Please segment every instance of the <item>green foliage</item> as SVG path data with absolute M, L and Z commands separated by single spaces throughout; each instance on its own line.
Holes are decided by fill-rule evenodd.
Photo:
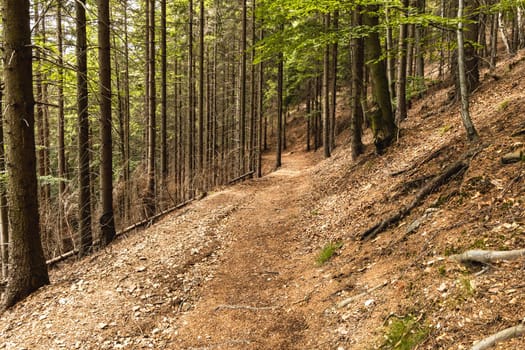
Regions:
M 324 264 L 333 257 L 333 256 L 336 252 L 338 250 L 343 246 L 343 242 L 337 242 L 335 243 L 331 242 L 327 244 L 326 244 L 321 251 L 318 256 L 316 261 L 319 266 L 323 265 Z
M 386 350 L 406 350 L 415 349 L 427 336 L 429 332 L 429 328 L 420 322 L 420 318 L 416 319 L 411 315 L 406 316 L 401 318 L 397 318 L 390 322 L 385 335 L 385 340 L 379 349 Z
M 66 182 L 65 183 L 69 182 L 69 180 L 64 178 L 56 177 L 49 175 L 45 175 L 47 176 L 40 176 L 38 177 L 38 181 L 40 185 L 57 185 L 62 182 Z

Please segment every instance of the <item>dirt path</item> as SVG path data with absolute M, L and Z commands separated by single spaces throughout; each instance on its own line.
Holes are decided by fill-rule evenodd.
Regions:
M 296 269 L 301 264 L 300 241 L 297 235 L 304 205 L 304 197 L 311 189 L 311 183 L 304 171 L 312 163 L 301 154 L 287 156 L 283 168 L 262 179 L 238 186 L 234 189 L 248 195 L 248 200 L 244 201 L 235 214 L 228 218 L 224 230 L 232 232 L 233 242 L 221 258 L 221 262 L 213 280 L 203 288 L 202 298 L 193 312 L 189 313 L 182 318 L 178 342 L 184 348 L 204 348 L 239 349 L 251 348 L 278 349 L 294 348 L 300 343 L 308 326 L 306 316 L 301 312 L 292 312 L 293 304 L 300 293 L 295 282 L 297 278 Z
M 110 249 L 51 271 L 52 283 L 0 317 L 0 349 L 47 349 L 62 348 L 91 349 L 108 348 L 227 349 L 282 349 L 305 348 L 310 316 L 298 307 L 306 296 L 300 271 L 313 264 L 310 252 L 303 247 L 301 240 L 302 218 L 307 210 L 307 198 L 312 186 L 307 170 L 314 164 L 313 156 L 299 152 L 285 155 L 283 168 L 263 178 L 247 182 L 213 194 L 168 217 L 158 224 L 144 231 L 134 233 L 116 242 Z

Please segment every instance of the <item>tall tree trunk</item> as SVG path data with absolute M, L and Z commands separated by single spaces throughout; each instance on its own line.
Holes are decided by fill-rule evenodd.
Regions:
M 49 283 L 47 268 L 40 238 L 39 215 L 38 207 L 34 123 L 34 101 L 32 81 L 32 53 L 29 8 L 29 0 L 4 0 L 2 6 L 3 12 L 5 100 L 6 102 L 5 117 L 8 174 L 7 178 L 8 188 L 10 234 L 8 279 L 3 302 L 4 307 L 10 307 L 40 287 Z
M 252 0 L 252 4 L 251 33 L 251 43 L 252 47 L 250 50 L 251 83 L 250 90 L 250 121 L 249 148 L 249 170 L 254 172 L 255 168 L 255 142 L 255 136 L 257 124 L 256 117 L 256 81 L 255 77 L 256 73 L 254 61 L 255 59 L 256 28 L 256 0 Z
M 156 73 L 155 62 L 155 0 L 147 0 L 151 3 L 148 8 L 148 30 L 149 34 L 148 55 L 149 62 L 148 63 L 148 100 L 148 125 L 147 129 L 148 137 L 147 169 L 148 179 L 146 196 L 146 213 L 147 217 L 154 215 L 156 208 L 156 165 L 155 161 L 156 155 L 156 90 L 155 77 Z
M 66 181 L 69 177 L 67 173 L 67 164 L 65 152 L 65 124 L 64 101 L 64 71 L 63 67 L 64 63 L 63 56 L 64 52 L 63 45 L 62 12 L 62 0 L 57 0 L 57 25 L 58 73 L 58 103 L 58 128 L 57 132 L 58 140 L 58 153 L 57 151 L 58 165 L 59 189 L 58 197 L 59 195 L 59 217 L 58 221 L 59 227 L 59 233 L 61 237 L 61 250 L 64 252 L 71 250 L 73 246 L 69 235 L 66 231 L 64 198 L 66 191 Z
M 100 129 L 101 147 L 100 182 L 102 214 L 99 221 L 101 233 L 100 237 L 102 246 L 109 244 L 115 238 L 115 227 L 113 207 L 113 180 L 112 137 L 111 72 L 110 37 L 109 23 L 110 19 L 109 10 L 109 0 L 98 0 L 98 10 L 99 70 L 100 110 Z
M 277 139 L 276 148 L 276 160 L 275 167 L 280 168 L 282 164 L 282 148 L 283 135 L 282 131 L 283 117 L 283 86 L 284 64 L 284 57 L 283 52 L 279 53 L 278 62 L 277 90 L 277 130 L 276 141 Z M 280 28 L 282 32 L 284 30 L 284 26 L 282 24 Z
M 166 18 L 167 14 L 166 7 L 166 0 L 161 0 L 161 29 L 160 27 L 161 35 L 161 109 L 161 154 L 160 156 L 161 160 L 160 164 L 161 168 L 162 188 L 162 193 L 167 192 L 166 181 L 168 174 L 168 159 L 167 136 L 167 31 Z
M 363 89 L 364 73 L 364 43 L 362 38 L 356 37 L 352 39 L 352 58 L 351 62 L 352 66 L 351 99 L 351 142 L 352 158 L 355 159 L 364 152 L 364 147 L 362 141 L 363 110 L 361 105 L 362 101 L 361 93 Z M 353 25 L 357 27 L 362 25 L 362 20 L 361 7 L 357 6 L 353 13 Z
M 80 0 L 76 2 L 76 22 L 77 42 L 76 46 L 77 64 L 77 103 L 78 125 L 79 129 L 78 134 L 78 151 L 79 159 L 78 163 L 79 179 L 79 252 L 80 256 L 87 255 L 91 248 L 93 243 L 91 222 L 91 191 L 89 139 L 88 89 L 87 72 L 87 45 L 85 0 Z
M 458 13 L 458 27 L 457 31 L 458 49 L 458 61 L 459 79 L 461 103 L 461 114 L 463 123 L 467 133 L 467 136 L 470 141 L 474 141 L 478 139 L 478 134 L 471 120 L 469 110 L 469 96 L 468 81 L 466 72 L 465 51 L 464 46 L 463 21 L 462 23 L 463 18 L 464 0 L 459 0 Z
M 245 123 L 246 119 L 246 65 L 247 54 L 246 52 L 247 44 L 246 46 L 247 38 L 247 7 L 246 0 L 242 0 L 242 23 L 241 52 L 241 61 L 240 84 L 240 126 L 239 124 L 240 132 L 240 165 L 241 175 L 245 174 L 245 159 L 246 137 L 246 127 Z
M 382 54 L 379 39 L 379 34 L 376 32 L 372 32 L 365 38 L 366 58 L 370 72 L 370 76 L 373 82 L 372 90 L 373 90 L 374 103 L 377 109 L 371 113 L 370 118 L 372 128 L 374 136 L 374 142 L 377 152 L 380 154 L 392 143 L 395 137 L 397 129 L 394 120 L 388 86 L 388 80 L 386 76 L 386 67 Z M 377 5 L 369 5 L 367 10 L 363 15 L 362 19 L 364 25 L 374 28 L 378 27 L 379 21 L 376 14 L 378 9 Z
M 407 32 L 408 26 L 405 22 L 400 25 L 399 38 L 399 46 L 397 75 L 396 94 L 397 107 L 396 110 L 396 120 L 398 124 L 402 121 L 406 119 L 407 115 L 406 90 L 407 68 Z M 408 10 L 409 0 L 403 0 L 403 8 L 405 12 L 405 18 L 408 18 Z
M 6 185 L 3 180 L 0 184 L 0 248 L 1 274 L 2 280 L 7 279 L 8 269 L 8 255 L 9 233 L 8 208 L 7 199 L 7 190 Z M 0 172 L 4 173 L 6 171 L 5 156 L 4 137 L 3 124 L 4 120 L 3 111 L 3 92 L 4 88 L 3 83 L 0 83 Z
M 194 153 L 193 153 L 195 120 L 194 105 L 194 73 L 193 40 L 193 0 L 189 0 L 188 9 L 189 16 L 188 27 L 188 64 L 187 68 L 188 72 L 187 76 L 188 90 L 188 97 L 187 114 L 188 112 L 187 123 L 188 127 L 186 131 L 186 150 L 185 154 L 186 160 L 186 182 L 185 187 L 187 191 L 188 200 L 193 197 L 193 183 L 194 170 L 193 165 Z
M 199 113 L 198 118 L 198 168 L 197 170 L 198 178 L 201 179 L 199 184 L 200 190 L 204 190 L 203 186 L 204 170 L 204 153 L 205 155 L 204 146 L 204 92 L 205 94 L 204 85 L 204 52 L 205 48 L 204 41 L 204 29 L 205 15 L 204 0 L 200 0 L 199 30 L 199 88 L 198 109 Z
M 128 0 L 124 0 L 124 56 L 125 54 L 124 62 L 125 66 L 124 73 L 124 99 L 125 103 L 124 138 L 124 148 L 125 152 L 124 159 L 124 168 L 125 194 L 125 212 L 124 219 L 128 222 L 131 209 L 131 202 L 130 198 L 132 189 L 131 184 L 130 163 L 131 159 L 130 146 L 130 117 L 131 113 L 130 94 L 130 84 L 129 61 L 128 19 L 127 8 Z
M 336 40 L 332 45 L 332 58 L 331 73 L 332 77 L 331 84 L 331 114 L 330 129 L 331 149 L 333 150 L 336 145 L 336 124 L 337 102 L 337 89 L 338 61 L 338 43 Z M 339 27 L 339 12 L 337 9 L 334 13 L 333 24 L 334 33 L 338 33 Z
M 257 174 L 258 177 L 262 177 L 262 155 L 264 148 L 264 144 L 265 138 L 263 134 L 266 128 L 263 124 L 265 119 L 264 106 L 264 65 L 261 61 L 259 64 L 258 97 L 258 109 L 257 107 L 258 115 L 258 126 L 259 124 L 258 133 L 258 151 Z M 259 37 L 261 41 L 264 39 L 264 31 L 261 27 Z
M 330 90 L 329 85 L 330 63 L 330 45 L 326 44 L 325 46 L 323 62 L 323 118 L 324 122 L 323 139 L 323 143 L 324 157 L 327 158 L 331 156 L 330 125 Z M 328 12 L 324 17 L 324 23 L 325 31 L 328 32 L 330 28 L 330 15 Z

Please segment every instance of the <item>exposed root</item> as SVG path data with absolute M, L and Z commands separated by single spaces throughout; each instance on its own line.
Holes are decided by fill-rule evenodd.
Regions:
M 483 350 L 488 349 L 494 345 L 499 342 L 504 341 L 523 336 L 525 335 L 525 324 L 522 324 L 506 329 L 495 334 L 476 343 L 470 350 Z
M 420 205 L 428 195 L 441 186 L 446 183 L 456 175 L 464 172 L 468 168 L 469 164 L 462 156 L 462 159 L 448 166 L 443 172 L 436 176 L 422 188 L 408 206 L 403 206 L 394 214 L 371 227 L 360 235 L 361 240 L 373 239 L 380 233 L 387 229 L 391 225 L 396 223 L 409 214 L 412 210 Z
M 503 251 L 472 250 L 459 254 L 450 256 L 450 259 L 457 261 L 461 263 L 470 263 L 475 262 L 485 264 L 500 260 L 512 260 L 520 258 L 525 256 L 525 249 L 520 249 L 522 250 Z

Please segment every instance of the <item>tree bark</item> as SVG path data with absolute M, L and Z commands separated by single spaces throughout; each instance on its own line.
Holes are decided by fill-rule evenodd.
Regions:
M 7 279 L 8 269 L 8 255 L 9 233 L 8 211 L 7 196 L 7 191 L 5 183 L 2 181 L 0 184 L 0 247 L 1 275 L 3 280 Z M 0 83 L 0 172 L 4 173 L 6 171 L 5 156 L 4 137 L 3 124 L 4 120 L 3 111 L 3 92 L 4 88 L 3 83 Z
M 149 31 L 148 56 L 149 61 L 148 64 L 148 118 L 147 133 L 148 137 L 147 152 L 147 176 L 148 180 L 145 198 L 146 202 L 146 216 L 149 217 L 154 215 L 156 211 L 156 151 L 156 83 L 155 78 L 156 74 L 155 43 L 155 0 L 148 0 L 149 4 L 148 11 L 148 33 Z
M 10 235 L 8 280 L 3 302 L 4 307 L 10 307 L 42 286 L 49 283 L 49 279 L 40 237 L 36 168 L 34 123 L 34 101 L 32 81 L 32 53 L 29 8 L 29 0 L 4 0 L 2 4 L 3 11 L 5 102 L 5 113 L 7 169 L 9 211 Z
M 363 39 L 358 37 L 352 38 L 352 53 L 351 68 L 352 72 L 351 89 L 351 142 L 352 158 L 355 159 L 364 152 L 364 147 L 362 141 L 362 128 L 363 120 L 362 97 L 361 93 L 363 89 L 364 69 L 364 46 Z M 362 24 L 361 6 L 357 6 L 353 13 L 353 25 L 357 27 Z
M 89 139 L 88 91 L 87 70 L 87 45 L 85 0 L 80 0 L 75 3 L 76 7 L 77 45 L 76 43 L 77 66 L 77 103 L 78 125 L 79 129 L 78 136 L 78 149 L 79 159 L 78 163 L 79 177 L 79 255 L 83 256 L 88 254 L 93 244 L 91 221 L 91 191 Z
M 465 52 L 464 41 L 463 24 L 462 20 L 463 18 L 464 0 L 459 0 L 458 11 L 458 19 L 459 19 L 457 32 L 458 48 L 458 66 L 459 84 L 461 103 L 461 114 L 463 123 L 467 133 L 467 136 L 470 141 L 474 141 L 478 139 L 478 134 L 470 118 L 469 105 L 469 85 L 466 72 L 467 68 L 465 60 Z
M 167 134 L 167 28 L 166 19 L 167 13 L 166 4 L 166 0 L 161 0 L 161 22 L 160 26 L 161 36 L 161 110 L 161 150 L 160 161 L 162 184 L 162 192 L 167 191 L 166 182 L 168 175 L 168 157 Z
M 110 19 L 109 10 L 109 0 L 98 0 L 98 10 L 99 70 L 100 110 L 100 125 L 101 151 L 100 178 L 101 196 L 102 214 L 99 221 L 101 233 L 100 239 L 103 247 L 107 245 L 115 238 L 115 228 L 113 206 L 113 170 L 112 147 L 112 137 L 111 72 L 110 37 L 110 32 L 109 23 Z
M 282 152 L 282 145 L 283 135 L 282 131 L 283 117 L 283 81 L 284 59 L 282 51 L 279 55 L 278 62 L 277 90 L 277 133 L 276 137 L 277 141 L 276 148 L 276 160 L 275 167 L 280 168 L 282 164 L 282 158 L 281 160 Z M 283 30 L 285 26 L 281 25 L 280 29 Z
M 370 114 L 371 126 L 374 136 L 374 142 L 377 153 L 382 154 L 387 147 L 393 142 L 396 135 L 397 128 L 394 122 L 394 119 L 388 86 L 388 80 L 386 76 L 386 66 L 382 55 L 378 32 L 373 31 L 365 38 L 366 58 L 370 72 L 371 79 L 373 80 L 373 92 L 374 102 L 378 110 Z M 366 12 L 363 15 L 363 24 L 373 28 L 377 28 L 379 24 L 379 18 L 373 13 L 378 13 L 378 9 L 377 5 L 369 5 Z
M 330 45 L 326 44 L 325 46 L 323 62 L 323 117 L 324 121 L 323 140 L 324 157 L 327 158 L 331 156 L 330 125 L 330 90 L 329 85 L 330 63 Z M 330 25 L 330 15 L 328 12 L 324 17 L 324 22 L 325 32 L 328 32 Z
M 406 86 L 407 72 L 407 32 L 408 26 L 405 22 L 400 25 L 399 40 L 399 46 L 397 73 L 396 96 L 397 105 L 396 112 L 396 120 L 398 124 L 407 118 Z M 403 8 L 405 12 L 404 18 L 408 18 L 408 12 L 409 0 L 403 0 Z

